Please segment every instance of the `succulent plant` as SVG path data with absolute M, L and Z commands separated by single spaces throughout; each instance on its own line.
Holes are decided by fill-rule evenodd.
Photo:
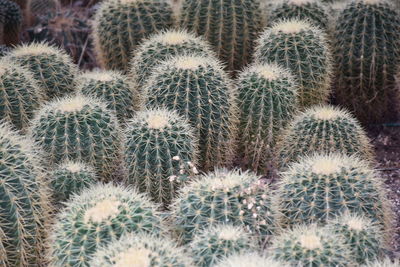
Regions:
M 196 266 L 203 267 L 214 266 L 218 261 L 227 256 L 233 254 L 253 250 L 256 248 L 256 244 L 249 234 L 245 232 L 243 228 L 239 226 L 235 226 L 227 224 L 220 224 L 212 227 L 203 229 L 195 234 L 193 240 L 190 244 L 190 248 Z
M 39 84 L 45 91 L 46 96 L 49 98 L 61 97 L 75 90 L 75 78 L 78 70 L 76 65 L 73 64 L 71 58 L 62 50 L 44 43 L 33 43 L 31 44 L 18 46 L 10 52 L 7 56 L 10 60 L 17 63 L 30 70 Z
M 334 45 L 336 68 L 335 89 L 337 102 L 353 111 L 362 122 L 384 122 L 389 121 L 395 116 L 394 107 L 395 101 L 399 96 L 395 81 L 396 70 L 400 64 L 400 14 L 389 2 L 382 0 L 356 0 L 350 2 L 338 15 L 334 32 Z
M 31 143 L 26 139 L 12 131 L 8 124 L 0 124 L 0 169 L 1 171 L 0 180 L 0 260 L 1 266 L 39 266 L 43 260 L 44 237 L 45 237 L 44 229 L 48 222 L 50 208 L 48 198 L 48 188 L 44 177 L 44 173 L 40 166 L 42 166 L 40 151 Z
M 24 7 L 28 25 L 33 25 L 39 17 L 44 15 L 55 14 L 58 10 L 60 8 L 60 4 L 59 0 L 26 0 L 25 7 Z
M 0 58 L 8 54 L 11 50 L 11 48 L 9 46 L 3 45 L 0 44 Z
M 238 226 L 242 226 L 252 233 L 263 239 L 272 233 L 275 227 L 271 203 L 271 191 L 268 185 L 262 183 L 257 175 L 249 172 L 242 172 L 237 170 L 229 171 L 225 169 L 218 169 L 211 173 L 203 175 L 182 188 L 179 196 L 174 202 L 171 209 L 175 225 L 183 243 L 190 242 L 197 231 L 216 224 L 227 223 Z
M 253 50 L 255 45 L 254 41 L 264 25 L 261 11 L 259 1 L 255 0 L 227 1 L 229 0 L 218 1 L 216 0 L 184 0 L 181 6 L 179 19 L 181 27 L 194 32 L 205 37 L 213 47 L 220 59 L 227 63 L 228 70 L 239 70 L 250 61 Z
M 371 261 L 366 263 L 365 265 L 362 265 L 362 267 L 396 267 L 400 266 L 400 260 L 395 258 L 393 262 L 389 257 L 387 257 L 382 260 Z
M 284 20 L 277 22 L 271 27 L 266 29 L 259 39 L 254 58 L 256 62 L 265 63 L 276 63 L 291 70 L 300 85 L 299 91 L 300 105 L 304 108 L 317 104 L 326 102 L 330 93 L 330 87 L 332 71 L 332 58 L 328 44 L 326 34 L 321 30 L 307 21 L 294 18 L 295 19 Z
M 336 152 L 348 155 L 357 155 L 362 158 L 368 160 L 373 160 L 373 153 L 369 139 L 357 120 L 349 113 L 346 110 L 331 106 L 314 106 L 302 113 L 297 115 L 289 125 L 282 135 L 277 146 L 280 168 L 285 169 L 289 163 L 298 161 L 301 157 L 309 155 L 317 152 L 322 153 Z
M 30 72 L 14 63 L 2 58 L 0 61 L 0 120 L 12 123 L 15 128 L 19 130 L 24 130 L 28 126 L 29 122 L 33 117 L 36 110 L 39 108 L 43 101 L 43 97 L 41 89 L 38 86 L 36 81 Z
M 271 258 L 266 257 L 253 252 L 246 252 L 242 253 L 238 253 L 227 256 L 214 266 L 217 267 L 289 267 L 289 265 L 283 262 L 275 260 Z
M 132 53 L 143 39 L 153 33 L 171 27 L 173 23 L 172 7 L 168 1 L 160 0 L 106 0 L 100 3 L 100 7 L 96 12 L 93 27 L 93 36 L 95 48 L 99 61 L 104 68 L 127 72 L 129 68 L 129 62 L 133 54 Z
M 95 71 L 91 72 L 86 72 L 78 77 L 79 83 L 78 88 L 81 93 L 89 97 L 97 97 L 107 104 L 107 108 L 115 112 L 120 122 L 122 123 L 133 116 L 139 105 L 138 94 L 134 89 L 131 83 L 126 76 L 116 71 Z
M 19 36 L 22 24 L 23 17 L 21 9 L 19 5 L 10 0 L 0 0 L 0 44 L 12 45 L 16 45 L 19 41 Z
M 108 184 L 104 185 L 99 184 L 85 190 L 79 195 L 74 195 L 63 210 L 59 215 L 51 232 L 49 254 L 49 260 L 52 267 L 62 266 L 87 267 L 92 266 L 89 262 L 91 258 L 99 248 L 117 240 L 128 233 L 149 233 L 158 234 L 165 230 L 159 213 L 156 206 L 146 197 L 138 193 L 134 190 Z
M 117 176 L 122 160 L 122 149 L 121 144 L 122 136 L 118 122 L 113 112 L 109 111 L 104 105 L 94 99 L 78 95 L 73 97 L 66 97 L 62 99 L 51 102 L 41 108 L 33 120 L 30 130 L 30 134 L 35 141 L 40 145 L 47 154 L 46 158 L 50 165 L 61 163 L 66 160 L 81 161 L 93 166 L 100 177 L 104 181 L 108 181 Z
M 238 95 L 240 115 L 239 123 L 240 135 L 239 140 L 245 163 L 254 170 L 262 172 L 272 157 L 278 137 L 281 133 L 283 128 L 287 125 L 298 110 L 298 97 L 297 93 L 298 85 L 291 74 L 286 70 L 274 64 L 256 64 L 251 66 L 240 74 L 237 82 L 238 88 Z
M 154 108 L 162 106 L 171 110 L 175 110 L 181 115 L 187 118 L 195 130 L 195 135 L 199 142 L 199 166 L 204 170 L 210 169 L 228 164 L 232 159 L 235 147 L 233 142 L 236 132 L 235 121 L 236 123 L 236 91 L 231 81 L 218 62 L 212 57 L 204 57 L 192 55 L 179 56 L 163 62 L 155 69 L 144 90 L 146 95 L 145 103 L 147 107 Z

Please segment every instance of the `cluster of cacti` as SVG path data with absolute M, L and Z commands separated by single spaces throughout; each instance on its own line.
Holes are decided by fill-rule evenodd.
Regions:
M 78 77 L 79 82 L 78 89 L 83 95 L 90 97 L 95 97 L 100 99 L 106 103 L 108 108 L 116 113 L 116 115 L 120 122 L 124 122 L 133 116 L 135 111 L 139 105 L 138 94 L 134 89 L 132 84 L 126 76 L 116 71 L 95 71 L 93 72 L 86 72 Z
M 347 107 L 355 113 L 358 118 L 364 122 L 384 122 L 395 117 L 397 113 L 394 109 L 399 95 L 395 83 L 395 76 L 400 64 L 400 14 L 389 2 L 382 0 L 358 0 L 350 2 L 339 14 L 334 32 L 334 41 L 336 69 L 335 90 L 338 103 Z
M 46 153 L 46 158 L 51 165 L 61 163 L 65 160 L 80 161 L 85 162 L 93 166 L 100 177 L 103 181 L 107 181 L 117 176 L 122 159 L 122 134 L 117 120 L 113 112 L 107 109 L 103 103 L 97 101 L 93 98 L 89 98 L 78 95 L 73 97 L 68 97 L 50 102 L 41 108 L 31 123 L 30 135 L 43 149 Z
M 89 262 L 91 258 L 97 249 L 119 239 L 121 237 L 128 233 L 139 233 L 143 232 L 148 233 L 159 234 L 166 230 L 163 225 L 162 220 L 156 206 L 152 204 L 149 199 L 133 190 L 120 187 L 109 184 L 104 185 L 97 185 L 85 190 L 79 195 L 75 195 L 66 205 L 65 209 L 59 214 L 52 231 L 50 239 L 50 244 L 49 259 L 51 266 L 92 266 Z
M 0 62 L 0 120 L 12 123 L 15 128 L 19 130 L 26 129 L 35 112 L 43 102 L 43 96 L 41 90 L 38 86 L 31 73 L 14 63 L 6 59 L 2 59 Z
M 239 116 L 240 148 L 243 154 L 245 162 L 251 169 L 262 171 L 271 159 L 274 151 L 276 142 L 283 129 L 291 120 L 298 109 L 298 84 L 288 71 L 274 64 L 256 64 L 241 73 L 237 81 L 238 87 Z
M 12 45 L 16 45 L 19 41 L 19 36 L 23 18 L 21 8 L 15 3 L 10 0 L 0 0 L 0 44 Z
M 235 125 L 237 120 L 235 99 L 236 95 L 236 91 L 230 79 L 224 71 L 218 61 L 212 57 L 207 57 L 192 55 L 178 56 L 164 62 L 155 69 L 144 90 L 146 96 L 145 105 L 150 108 L 162 106 L 171 110 L 175 110 L 181 115 L 186 117 L 195 130 L 195 135 L 199 141 L 199 165 L 205 170 L 210 169 L 215 166 L 223 166 L 229 163 L 232 158 L 234 151 Z
M 332 60 L 327 37 L 325 33 L 317 27 L 312 25 L 309 21 L 294 19 L 285 20 L 277 22 L 263 33 L 259 40 L 254 57 L 257 62 L 264 63 L 274 63 L 274 62 L 290 69 L 300 85 L 299 90 L 299 95 L 300 103 L 303 108 L 326 102 L 330 93 L 330 87 L 332 72 Z
M 62 50 L 44 43 L 33 43 L 31 44 L 18 46 L 10 52 L 7 56 L 10 60 L 30 70 L 39 84 L 45 91 L 47 98 L 51 98 L 60 97 L 72 92 L 75 90 L 75 78 L 77 74 L 77 67 L 72 62 L 71 58 Z
M 233 254 L 225 258 L 215 265 L 217 267 L 259 267 L 263 266 L 268 267 L 289 267 L 289 265 L 281 261 L 275 260 L 274 259 L 265 257 L 253 252 L 244 252 L 246 253 L 241 253 Z
M 172 8 L 169 2 L 162 0 L 104 0 L 101 4 L 96 13 L 93 28 L 93 33 L 94 43 L 98 58 L 104 68 L 120 70 L 125 72 L 128 71 L 130 59 L 133 51 L 144 38 L 153 33 L 171 27 L 173 23 L 173 19 Z

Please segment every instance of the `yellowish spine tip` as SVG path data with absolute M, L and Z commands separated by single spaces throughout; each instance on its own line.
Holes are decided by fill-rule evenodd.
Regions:
M 207 63 L 204 57 L 192 57 L 188 56 L 190 57 L 181 57 L 176 60 L 174 66 L 177 68 L 187 70 L 195 70 L 202 66 L 206 65 Z
M 167 32 L 164 34 L 160 35 L 160 37 L 159 41 L 167 45 L 174 45 L 181 44 L 192 38 L 189 34 L 183 32 L 179 32 L 173 31 L 171 32 Z
M 317 2 L 315 1 L 317 0 L 289 0 L 288 3 L 290 4 L 299 6 L 308 4 L 313 3 Z
M 307 249 L 312 250 L 320 248 L 322 248 L 321 238 L 316 235 L 310 234 L 307 235 L 304 235 L 300 236 L 299 240 L 302 247 Z
M 342 165 L 342 163 L 338 158 L 332 157 L 320 157 L 315 160 L 312 167 L 312 171 L 317 174 L 327 175 L 335 173 L 339 171 Z
M 314 29 L 312 25 L 306 21 L 300 20 L 295 20 L 297 19 L 293 20 L 283 21 L 277 24 L 272 27 L 272 31 L 276 33 L 281 32 L 288 34 L 294 34 L 299 33 L 306 30 L 312 30 Z
M 150 250 L 144 248 L 140 248 L 140 249 L 132 247 L 127 250 L 128 251 L 123 252 L 116 256 L 113 260 L 115 262 L 114 267 L 146 267 L 151 266 L 150 258 L 151 252 Z
M 164 128 L 169 127 L 169 119 L 167 116 L 163 116 L 163 114 L 161 113 L 157 113 L 159 114 L 150 115 L 147 120 L 148 126 L 149 128 L 156 129 L 160 129 Z

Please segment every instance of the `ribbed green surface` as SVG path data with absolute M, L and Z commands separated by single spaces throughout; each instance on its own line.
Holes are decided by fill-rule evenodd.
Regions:
M 16 45 L 19 40 L 19 34 L 21 29 L 23 18 L 21 9 L 19 5 L 10 0 L 0 0 L 0 43 L 3 43 L 7 45 Z

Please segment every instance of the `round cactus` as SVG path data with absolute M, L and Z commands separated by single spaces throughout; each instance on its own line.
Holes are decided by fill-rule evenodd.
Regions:
M 41 91 L 31 73 L 23 68 L 8 60 L 2 59 L 0 62 L 0 120 L 12 123 L 16 129 L 21 130 L 26 128 L 33 117 L 35 112 L 43 101 L 43 96 Z
M 69 97 L 51 102 L 42 108 L 35 117 L 30 128 L 30 134 L 39 145 L 47 152 L 49 163 L 52 165 L 68 160 L 79 161 L 86 162 L 94 167 L 102 180 L 111 180 L 116 174 L 120 167 L 122 155 L 121 141 L 122 135 L 117 120 L 112 112 L 107 109 L 102 103 L 98 102 L 95 99 L 79 96 Z
M 126 72 L 129 67 L 129 62 L 136 47 L 144 38 L 153 33 L 170 27 L 173 23 L 173 19 L 172 8 L 169 2 L 162 0 L 106 0 L 101 3 L 99 8 L 96 12 L 93 28 L 93 35 L 95 48 L 99 61 L 105 68 L 119 70 Z
M 128 122 L 126 131 L 125 156 L 126 166 L 128 166 L 128 184 L 134 184 L 141 192 L 147 192 L 155 202 L 163 203 L 166 208 L 175 196 L 181 181 L 177 180 L 174 181 L 170 180 L 170 176 L 175 175 L 180 169 L 180 163 L 177 159 L 181 159 L 185 162 L 196 163 L 196 157 L 197 147 L 192 128 L 187 122 L 176 113 L 163 109 L 155 109 L 139 112 L 133 119 Z
M 131 70 L 130 68 L 131 75 L 135 81 L 136 85 L 139 89 L 144 86 L 149 77 L 151 76 L 153 69 L 163 61 L 175 56 L 190 54 L 201 56 L 210 56 L 214 54 L 210 47 L 210 45 L 201 38 L 182 30 L 169 30 L 161 33 L 155 34 L 150 37 L 146 40 L 138 47 L 134 57 L 131 61 Z
M 134 109 L 138 109 L 138 97 L 127 77 L 115 71 L 97 71 L 95 72 L 88 72 L 77 78 L 80 80 L 78 87 L 80 91 L 83 95 L 97 97 L 107 104 L 107 108 L 115 112 L 120 122 L 123 122 L 134 115 Z
M 289 265 L 283 262 L 278 261 L 271 258 L 269 258 L 265 257 L 253 252 L 245 252 L 247 253 L 243 253 L 233 254 L 225 258 L 215 265 L 215 267 L 259 267 L 263 266 L 272 267 L 289 267 Z
M 184 243 L 191 241 L 195 232 L 209 226 L 212 226 L 219 223 L 229 223 L 233 225 L 242 226 L 246 227 L 249 231 L 257 235 L 262 239 L 268 235 L 272 234 L 274 227 L 273 215 L 271 209 L 271 191 L 267 185 L 261 183 L 258 176 L 250 172 L 230 171 L 223 169 L 218 169 L 212 173 L 205 175 L 182 188 L 180 196 L 175 201 L 172 207 L 173 218 Z
M 327 42 L 327 37 L 321 30 L 310 23 L 306 21 L 293 18 L 295 19 L 285 20 L 278 22 L 264 32 L 258 41 L 258 45 L 254 57 L 257 62 L 266 63 L 276 63 L 290 69 L 300 85 L 299 90 L 300 105 L 304 108 L 326 102 L 330 93 L 330 87 L 332 71 L 332 60 L 330 51 Z
M 282 130 L 298 110 L 298 99 L 297 93 L 298 85 L 290 73 L 274 64 L 257 64 L 252 66 L 240 74 L 238 81 L 240 120 L 240 137 L 241 151 L 243 152 L 246 164 L 254 170 L 262 172 L 265 167 L 267 162 L 271 160 L 275 146 L 276 141 Z
M 194 261 L 196 266 L 203 267 L 213 266 L 224 257 L 236 253 L 253 250 L 256 248 L 256 244 L 248 234 L 239 226 L 226 225 L 222 224 L 209 228 L 207 228 L 196 233 L 190 246 Z
M 33 44 L 19 46 L 12 50 L 8 55 L 11 61 L 15 62 L 30 70 L 33 74 L 35 79 L 39 82 L 39 86 L 43 88 L 48 98 L 60 97 L 74 91 L 75 89 L 75 79 L 77 72 L 77 66 L 72 63 L 71 59 L 64 51 L 48 45 L 44 43 L 31 43 Z
M 95 183 L 97 179 L 96 174 L 92 167 L 88 165 L 83 163 L 70 161 L 66 161 L 53 170 L 49 177 L 51 177 L 50 182 L 51 189 L 53 190 L 53 196 L 54 200 L 58 203 L 66 201 L 70 198 L 71 195 L 78 194 L 82 189 L 86 188 Z
M 244 0 L 238 1 L 222 0 L 184 0 L 181 7 L 180 14 L 180 26 L 205 37 L 213 46 L 221 60 L 227 63 L 228 70 L 239 70 L 250 61 L 254 46 L 254 41 L 257 37 L 263 26 L 263 21 L 259 1 L 255 0 Z
M 144 232 L 157 234 L 163 231 L 162 219 L 157 211 L 157 207 L 151 203 L 149 199 L 133 190 L 107 184 L 105 185 L 97 185 L 85 190 L 79 195 L 74 195 L 71 200 L 67 203 L 65 208 L 58 216 L 57 220 L 51 233 L 50 242 L 49 260 L 51 265 L 55 267 L 62 266 L 73 266 L 86 267 L 93 266 L 89 264 L 90 259 L 99 248 L 119 239 L 119 238 L 128 233 L 139 233 Z
M 350 253 L 350 248 L 344 241 L 341 236 L 334 233 L 325 228 L 320 228 L 315 225 L 302 225 L 282 233 L 274 238 L 270 250 L 273 258 L 289 263 L 292 266 L 315 266 L 340 267 L 353 266 L 354 262 Z
M 302 159 L 297 163 L 293 163 L 289 168 L 289 170 L 281 174 L 282 178 L 280 182 L 275 206 L 278 210 L 279 217 L 278 222 L 282 227 L 306 223 L 319 223 L 324 224 L 329 220 L 345 212 L 352 212 L 356 214 L 363 215 L 363 214 L 380 223 L 382 228 L 390 229 L 392 215 L 390 209 L 390 205 L 386 195 L 385 189 L 376 172 L 368 167 L 368 163 L 360 160 L 356 157 L 351 157 L 340 154 L 317 154 Z
M 233 140 L 236 132 L 235 126 L 236 118 L 236 91 L 231 81 L 220 65 L 218 61 L 211 57 L 187 56 L 178 56 L 159 65 L 145 87 L 146 99 L 146 106 L 150 108 L 162 106 L 172 110 L 176 110 L 179 114 L 186 117 L 195 129 L 195 134 L 199 141 L 199 166 L 205 170 L 211 169 L 215 166 L 222 166 L 229 163 L 233 156 L 234 148 Z
M 283 134 L 277 146 L 281 168 L 286 168 L 289 163 L 298 161 L 302 157 L 317 152 L 321 153 L 334 152 L 343 153 L 349 155 L 353 155 L 357 154 L 364 159 L 369 160 L 373 159 L 373 154 L 370 142 L 366 134 L 355 118 L 346 111 L 332 106 L 318 106 L 308 109 L 303 113 L 296 116 Z
M 21 9 L 19 5 L 10 0 L 0 0 L 0 45 L 3 41 L 7 45 L 16 45 L 19 41 L 19 34 L 21 29 L 22 23 L 23 18 Z
M 193 267 L 192 260 L 185 253 L 183 249 L 179 247 L 174 241 L 167 238 L 162 238 L 147 234 L 135 234 L 137 235 L 127 234 L 118 241 L 111 243 L 107 246 L 98 250 L 94 255 L 92 260 L 89 265 L 92 267 L 125 267 L 129 266 L 152 267 L 162 267 L 166 266 L 171 267 Z
M 368 262 L 364 265 L 361 266 L 363 267 L 396 267 L 400 266 L 400 261 L 399 259 L 395 259 L 393 262 L 389 257 L 384 258 L 386 259 L 373 261 Z
M 350 2 L 339 14 L 334 32 L 335 59 L 337 66 L 335 89 L 338 103 L 347 107 L 354 112 L 359 119 L 364 122 L 378 122 L 387 121 L 394 118 L 394 101 L 398 96 L 395 80 L 396 71 L 400 63 L 400 15 L 390 3 L 384 0 L 356 0 Z
M 24 139 L 13 132 L 7 124 L 2 124 L 0 127 L 0 169 L 1 171 L 0 180 L 0 260 L 1 266 L 39 266 L 43 260 L 44 237 L 45 235 L 44 230 L 47 223 L 49 212 L 48 190 L 47 185 L 44 179 L 44 173 L 39 166 L 42 166 L 38 148 L 33 146 L 27 139 Z
M 379 259 L 382 254 L 384 246 L 384 234 L 377 223 L 366 217 L 347 213 L 339 216 L 334 220 L 330 221 L 327 227 L 334 232 L 342 236 L 344 241 L 351 249 L 351 254 L 355 259 L 358 264 L 362 264 L 369 260 Z

